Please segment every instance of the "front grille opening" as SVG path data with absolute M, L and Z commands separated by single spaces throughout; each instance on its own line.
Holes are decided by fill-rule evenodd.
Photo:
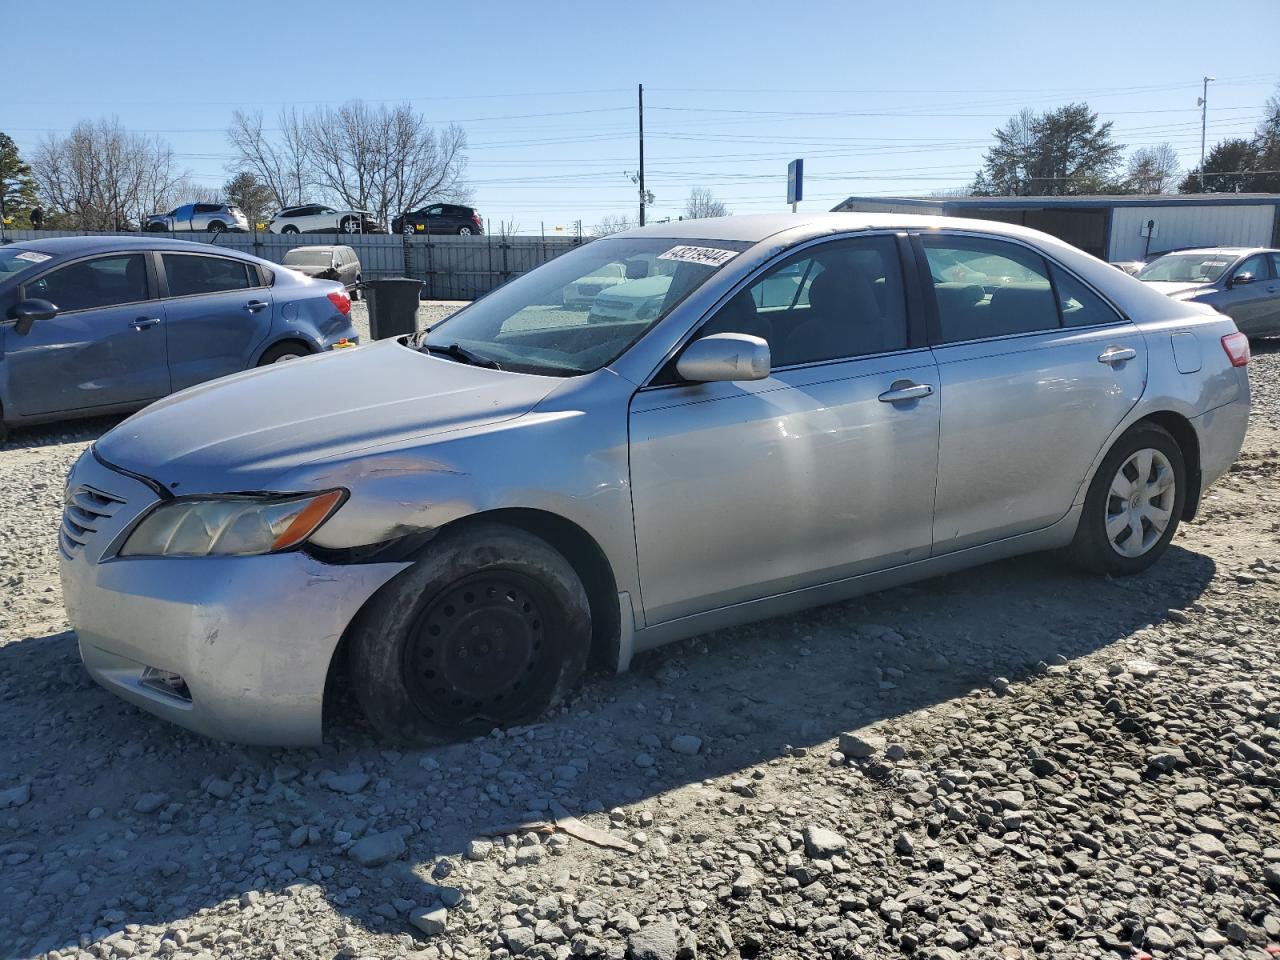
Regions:
M 67 495 L 60 533 L 59 544 L 64 555 L 71 559 L 78 549 L 84 546 L 92 535 L 97 532 L 97 524 L 113 515 L 125 501 L 118 497 L 87 486 L 79 486 Z
M 177 673 L 147 666 L 144 670 L 139 682 L 141 686 L 185 702 L 189 704 L 192 700 L 190 692 L 183 678 Z

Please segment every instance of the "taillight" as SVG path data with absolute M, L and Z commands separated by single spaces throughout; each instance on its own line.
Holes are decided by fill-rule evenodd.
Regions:
M 1233 367 L 1244 367 L 1248 365 L 1251 358 L 1249 342 L 1247 336 L 1239 331 L 1221 337 L 1221 344 Z
M 473 221 L 478 227 L 482 226 L 482 221 L 480 216 L 478 212 L 474 212 L 472 217 Z
M 327 298 L 331 301 L 341 314 L 345 316 L 350 314 L 351 308 L 351 300 L 348 294 L 343 290 L 337 290 L 327 294 Z

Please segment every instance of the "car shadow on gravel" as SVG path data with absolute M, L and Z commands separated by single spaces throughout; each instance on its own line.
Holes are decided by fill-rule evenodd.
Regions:
M 570 702 L 531 727 L 435 749 L 401 749 L 376 741 L 356 718 L 338 722 L 319 750 L 267 750 L 212 743 L 152 718 L 98 689 L 79 666 L 73 634 L 29 638 L 0 647 L 0 727 L 11 734 L 0 752 L 0 789 L 29 782 L 30 800 L 0 812 L 0 854 L 7 864 L 0 891 L 0 955 L 101 940 L 128 922 L 190 931 L 221 924 L 193 916 L 202 910 L 252 911 L 255 895 L 321 896 L 353 925 L 376 934 L 417 934 L 406 920 L 412 909 L 460 894 L 490 911 L 509 891 L 492 890 L 494 871 L 558 870 L 554 846 L 516 866 L 516 850 L 474 865 L 464 859 L 469 844 L 515 824 L 545 819 L 558 806 L 598 829 L 610 827 L 605 811 L 638 806 L 679 833 L 697 829 L 687 799 L 678 818 L 663 820 L 673 790 L 709 790 L 704 810 L 751 795 L 751 771 L 780 759 L 817 768 L 828 763 L 837 735 L 876 723 L 911 750 L 909 714 L 1006 680 L 1014 683 L 1127 638 L 1201 598 L 1216 573 L 1212 559 L 1176 546 L 1146 575 L 1116 581 L 1073 573 L 1048 555 L 1020 558 L 754 625 L 716 632 L 640 656 L 627 676 L 592 675 Z M 379 835 L 392 855 L 400 850 L 393 833 L 404 841 L 403 854 L 384 866 L 361 866 L 351 844 Z M 628 853 L 583 846 L 575 839 L 567 856 L 602 857 L 625 870 Z
M 24 427 L 11 427 L 7 439 L 0 443 L 0 451 L 37 448 L 68 443 L 91 443 L 124 420 L 128 413 L 77 420 L 63 421 Z

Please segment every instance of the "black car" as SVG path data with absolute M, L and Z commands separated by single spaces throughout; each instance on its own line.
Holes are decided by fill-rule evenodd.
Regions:
M 406 213 L 392 220 L 392 232 L 416 235 L 480 235 L 484 233 L 481 217 L 474 208 L 451 204 L 434 204 Z

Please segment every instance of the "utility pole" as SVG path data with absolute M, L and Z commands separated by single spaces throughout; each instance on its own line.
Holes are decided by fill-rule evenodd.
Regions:
M 1201 150 L 1199 170 L 1199 181 L 1202 194 L 1205 189 L 1204 167 L 1205 159 L 1207 118 L 1207 84 L 1217 79 L 1211 76 L 1204 76 L 1202 97 L 1198 99 L 1198 104 L 1202 110 L 1202 127 Z
M 646 200 L 644 170 L 644 134 L 643 111 L 643 84 L 638 84 L 639 152 L 639 165 L 638 174 L 639 196 L 639 226 L 644 226 L 646 222 Z

